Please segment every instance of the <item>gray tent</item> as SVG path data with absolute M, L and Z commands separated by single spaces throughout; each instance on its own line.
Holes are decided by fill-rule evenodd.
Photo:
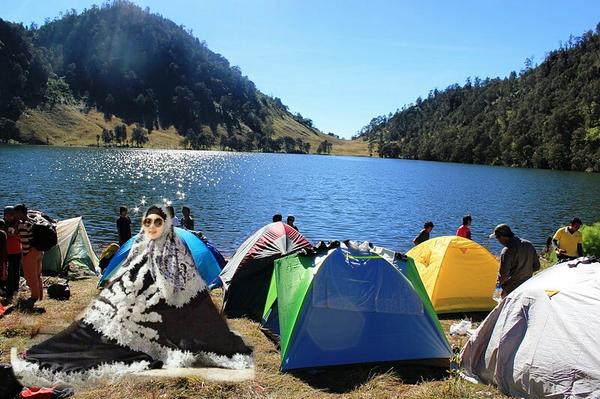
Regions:
M 600 263 L 581 258 L 577 261 L 558 264 L 536 275 L 506 297 L 488 316 L 463 348 L 461 365 L 467 378 L 477 382 L 496 385 L 501 391 L 510 396 L 533 398 L 600 398 L 600 346 L 597 341 L 600 330 Z
M 80 269 L 94 274 L 98 274 L 98 260 L 92 248 L 85 228 L 81 217 L 74 218 L 60 221 L 56 225 L 58 244 L 44 254 L 43 263 L 42 274 L 47 275 L 61 275 L 66 273 L 69 265 L 77 265 Z

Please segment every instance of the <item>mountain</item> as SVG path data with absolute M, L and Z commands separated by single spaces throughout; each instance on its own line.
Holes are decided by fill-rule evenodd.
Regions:
M 520 73 L 512 72 L 505 78 L 468 79 L 464 85 L 452 85 L 442 91 L 432 90 L 426 99 L 420 98 L 395 113 L 374 118 L 359 132 L 358 137 L 368 141 L 370 151 L 375 150 L 380 156 L 427 160 L 585 171 L 600 171 L 600 23 L 594 32 L 588 31 L 580 37 L 572 37 L 558 49 L 550 52 L 541 64 L 534 66 L 529 59 Z
M 325 141 L 344 147 L 347 142 L 324 134 L 314 127 L 311 120 L 299 114 L 292 115 L 280 99 L 266 96 L 257 89 L 253 82 L 221 55 L 213 52 L 189 31 L 171 21 L 127 1 L 118 0 L 101 6 L 93 6 L 80 14 L 72 10 L 38 28 L 34 26 L 27 28 L 0 20 L 0 50 L 2 57 L 0 72 L 12 77 L 10 85 L 0 84 L 0 125 L 5 140 L 9 138 L 25 141 L 56 143 L 95 144 L 101 138 L 107 143 L 116 140 L 140 145 L 153 140 L 154 131 L 173 138 L 169 146 L 183 146 L 196 149 L 213 148 L 252 151 L 316 152 Z M 104 122 L 97 120 L 96 110 L 104 115 Z M 366 150 L 365 144 L 352 146 Z M 62 123 L 65 114 L 70 123 Z M 120 132 L 125 125 L 125 138 Z

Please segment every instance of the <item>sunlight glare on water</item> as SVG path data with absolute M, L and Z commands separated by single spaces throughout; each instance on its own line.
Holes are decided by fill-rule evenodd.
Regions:
M 273 213 L 294 214 L 300 230 L 309 240 L 350 239 L 365 240 L 397 250 L 406 251 L 425 220 L 431 220 L 436 224 L 432 236 L 453 234 L 465 213 L 473 214 L 473 238 L 497 252 L 499 245 L 486 237 L 497 223 L 509 223 L 518 234 L 541 247 L 547 237 L 574 215 L 580 216 L 585 222 L 600 221 L 600 175 L 592 174 L 369 158 L 187 151 L 79 148 L 57 148 L 22 146 L 0 146 L 0 181 L 4 188 L 0 194 L 0 205 L 24 202 L 32 209 L 40 209 L 60 219 L 82 215 L 95 248 L 117 240 L 115 222 L 121 205 L 129 207 L 135 230 L 139 229 L 143 211 L 151 204 L 172 204 L 181 218 L 181 205 L 190 205 L 197 226 L 226 254 L 231 255 L 248 235 L 270 221 Z

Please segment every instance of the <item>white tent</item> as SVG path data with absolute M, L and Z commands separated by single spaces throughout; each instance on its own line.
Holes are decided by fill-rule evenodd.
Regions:
M 504 299 L 488 316 L 463 348 L 461 359 L 461 365 L 465 376 L 478 382 L 496 385 L 505 394 L 518 397 L 537 398 L 600 398 L 600 347 L 598 340 L 600 329 L 600 263 L 584 258 L 575 261 L 558 264 L 540 273 L 523 284 Z
M 44 275 L 56 275 L 63 274 L 70 264 L 75 264 L 81 267 L 88 269 L 96 275 L 98 272 L 98 259 L 93 250 L 81 217 L 77 217 L 60 221 L 56 224 L 58 242 L 56 246 L 44 254 L 43 267 L 42 271 Z

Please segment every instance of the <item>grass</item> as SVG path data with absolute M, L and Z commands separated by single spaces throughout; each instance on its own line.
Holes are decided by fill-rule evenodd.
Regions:
M 25 142 L 36 142 L 59 146 L 95 146 L 97 142 L 97 135 L 101 135 L 103 129 L 112 129 L 124 123 L 121 119 L 113 116 L 111 120 L 105 120 L 103 114 L 94 109 L 84 113 L 78 106 L 57 105 L 52 110 L 34 109 L 27 109 L 17 121 L 17 125 L 21 132 L 21 140 Z M 348 155 L 369 156 L 367 142 L 360 140 L 342 140 L 310 129 L 294 120 L 289 114 L 273 110 L 271 117 L 276 137 L 290 136 L 295 139 L 301 138 L 306 142 L 311 143 L 311 152 L 315 153 L 321 141 L 327 140 L 333 144 L 332 155 Z M 181 142 L 182 138 L 173 127 L 163 130 L 154 130 L 149 136 L 149 142 L 143 146 L 146 148 L 177 149 L 183 149 Z M 128 128 L 128 136 L 132 132 L 134 125 L 130 124 Z M 220 127 L 219 133 L 224 133 Z
M 28 109 L 22 114 L 17 123 L 20 130 L 23 141 L 36 141 L 44 144 L 48 140 L 49 145 L 66 146 L 95 146 L 97 142 L 97 135 L 101 135 L 103 129 L 112 129 L 124 123 L 121 119 L 114 117 L 109 121 L 104 120 L 104 115 L 93 109 L 86 113 L 82 112 L 77 106 L 57 105 L 52 110 Z M 155 130 L 149 136 L 149 141 L 144 147 L 151 148 L 181 149 L 181 137 L 172 127 L 165 130 Z M 134 125 L 130 124 L 128 128 L 128 136 L 132 132 Z
M 279 373 L 280 356 L 273 344 L 259 331 L 258 324 L 245 319 L 229 320 L 230 327 L 241 334 L 255 350 L 256 376 L 254 380 L 236 384 L 213 383 L 192 378 L 139 380 L 135 379 L 122 380 L 110 385 L 100 385 L 76 392 L 75 398 L 94 399 L 100 397 L 105 399 L 140 398 L 156 399 L 177 398 L 280 398 L 290 399 L 301 398 L 409 398 L 422 399 L 445 398 L 454 399 L 507 398 L 493 387 L 468 383 L 460 378 L 457 373 L 420 366 L 394 365 L 387 364 L 379 365 L 340 367 L 326 370 L 291 373 Z M 96 279 L 71 281 L 71 300 L 62 302 L 46 299 L 36 305 L 45 309 L 45 313 L 26 314 L 16 310 L 0 320 L 0 362 L 9 362 L 10 347 L 15 346 L 22 350 L 59 331 L 75 320 L 96 294 Z M 447 333 L 450 325 L 464 315 L 452 315 L 442 320 L 442 324 Z M 450 337 L 451 345 L 461 348 L 467 337 Z M 219 307 L 222 300 L 222 290 L 215 290 L 212 298 Z
M 362 140 L 344 140 L 312 130 L 294 120 L 289 114 L 276 110 L 272 110 L 273 127 L 275 132 L 275 137 L 281 137 L 288 136 L 296 139 L 300 138 L 306 142 L 311 143 L 311 152 L 314 153 L 322 141 L 327 140 L 333 144 L 331 155 L 344 155 L 367 156 L 369 155 L 367 142 Z

